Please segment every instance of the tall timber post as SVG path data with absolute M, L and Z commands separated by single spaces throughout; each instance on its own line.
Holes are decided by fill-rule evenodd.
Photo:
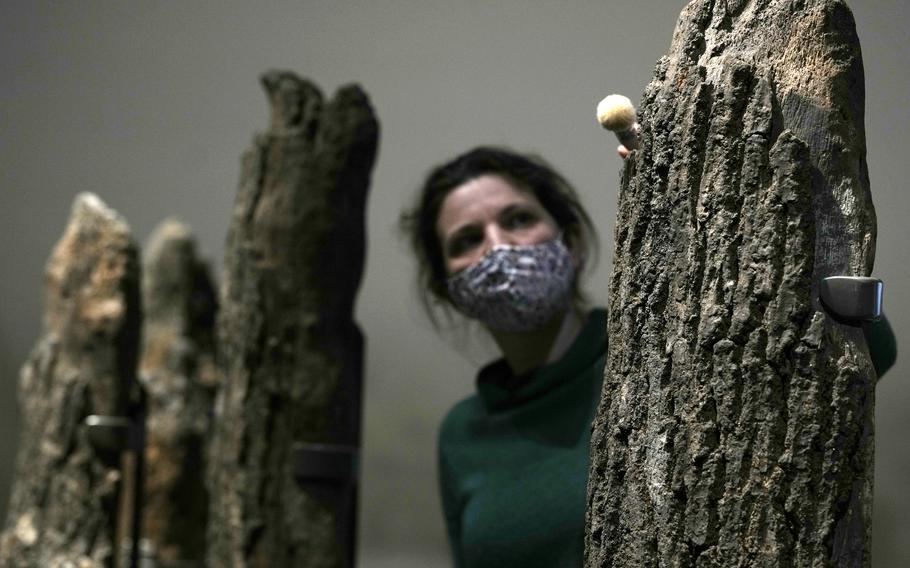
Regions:
M 216 404 L 208 481 L 210 496 L 207 567 L 345 567 L 353 564 L 357 451 L 359 432 L 363 339 L 353 319 L 354 299 L 362 276 L 365 248 L 365 202 L 378 142 L 378 123 L 365 93 L 356 86 L 343 87 L 327 102 L 315 85 L 288 72 L 270 72 L 261 77 L 271 105 L 271 123 L 243 158 L 241 179 L 228 237 L 217 331 L 222 386 Z
M 835 322 L 818 304 L 819 285 L 826 276 L 869 276 L 873 266 L 876 226 L 865 157 L 863 61 L 851 11 L 841 0 L 693 0 L 682 10 L 668 55 L 661 59 L 641 102 L 641 148 L 626 162 L 622 175 L 609 306 L 609 351 L 603 394 L 593 436 L 586 549 L 587 567 L 869 567 L 873 466 L 873 416 L 875 373 L 860 328 Z

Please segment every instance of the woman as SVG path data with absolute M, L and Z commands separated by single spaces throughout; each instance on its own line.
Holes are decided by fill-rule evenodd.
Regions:
M 420 280 L 432 299 L 485 324 L 504 357 L 480 370 L 476 394 L 456 405 L 445 418 L 439 436 L 440 481 L 445 519 L 457 566 L 535 567 L 582 566 L 585 500 L 590 428 L 599 398 L 606 348 L 606 311 L 586 309 L 577 279 L 595 242 L 595 228 L 568 183 L 543 162 L 500 149 L 483 147 L 472 150 L 431 172 L 415 209 L 402 218 L 421 264 Z
M 479 371 L 476 394 L 457 404 L 444 419 L 439 436 L 439 468 L 443 510 L 456 567 L 577 567 L 583 565 L 583 543 L 590 429 L 599 400 L 606 349 L 606 310 L 585 308 L 578 277 L 595 242 L 595 229 L 570 185 L 544 162 L 501 149 L 480 146 L 431 171 L 415 208 L 402 216 L 402 226 L 409 235 L 418 258 L 424 303 L 451 307 L 486 326 L 504 356 Z M 897 348 L 890 327 L 884 318 L 867 329 L 872 360 L 879 376 L 893 364 Z

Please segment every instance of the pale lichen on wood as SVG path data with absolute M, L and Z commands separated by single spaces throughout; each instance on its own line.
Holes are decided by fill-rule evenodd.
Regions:
M 122 478 L 119 453 L 104 454 L 91 447 L 83 421 L 89 415 L 125 416 L 134 381 L 141 315 L 137 251 L 125 221 L 93 194 L 81 194 L 76 198 L 66 231 L 54 249 L 46 269 L 45 331 L 21 372 L 19 392 L 22 418 L 22 433 L 6 529 L 0 538 L 0 566 L 46 568 L 70 566 L 98 568 L 114 566 L 116 518 Z

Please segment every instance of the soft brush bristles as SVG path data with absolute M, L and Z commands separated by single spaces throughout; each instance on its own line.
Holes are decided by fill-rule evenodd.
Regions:
M 635 109 L 629 98 L 618 94 L 611 94 L 602 100 L 597 106 L 597 119 L 604 128 L 616 132 L 626 131 L 632 128 L 636 121 L 636 114 Z

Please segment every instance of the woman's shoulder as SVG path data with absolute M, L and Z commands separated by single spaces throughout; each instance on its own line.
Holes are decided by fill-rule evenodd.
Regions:
M 439 432 L 439 438 L 440 442 L 451 440 L 456 440 L 465 438 L 471 423 L 476 421 L 484 412 L 484 408 L 479 396 L 475 393 L 457 402 L 445 415 L 440 425 Z

